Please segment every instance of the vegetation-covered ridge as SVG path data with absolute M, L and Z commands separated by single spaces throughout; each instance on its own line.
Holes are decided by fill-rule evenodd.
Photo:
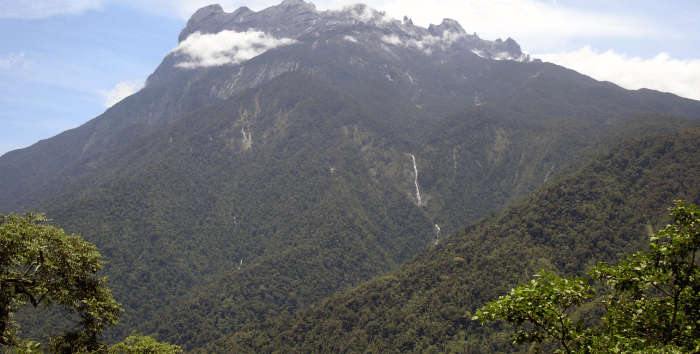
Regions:
M 425 246 L 432 238 L 432 224 L 407 196 L 389 184 L 369 176 L 360 146 L 351 134 L 353 125 L 367 132 L 370 118 L 358 104 L 326 85 L 303 75 L 291 74 L 218 105 L 211 106 L 131 146 L 126 146 L 108 160 L 97 160 L 89 178 L 44 203 L 48 215 L 68 229 L 82 233 L 99 247 L 108 261 L 105 267 L 112 289 L 125 307 L 123 332 L 115 337 L 122 337 L 134 327 L 168 342 L 196 346 L 235 330 L 243 323 L 257 321 L 276 313 L 304 307 L 337 290 L 395 268 Z M 252 131 L 252 146 L 246 143 L 241 130 Z M 38 320 L 28 328 L 42 328 Z
M 514 112 L 491 105 L 464 108 L 459 114 L 436 118 L 405 102 L 399 93 L 380 86 L 370 88 L 394 104 L 379 108 L 315 77 L 301 73 L 289 73 L 216 104 L 204 108 L 157 130 L 144 130 L 111 147 L 110 154 L 86 156 L 78 177 L 58 195 L 47 194 L 38 208 L 72 232 L 78 232 L 98 246 L 108 261 L 105 270 L 116 297 L 125 305 L 118 339 L 134 327 L 190 349 L 236 331 L 240 325 L 306 307 L 334 292 L 393 269 L 419 252 L 434 237 L 433 224 L 439 224 L 443 235 L 494 211 L 556 176 L 561 168 L 603 140 L 602 130 L 612 128 L 558 117 L 559 107 L 548 114 Z M 410 153 L 416 158 L 422 202 L 420 208 L 415 197 L 415 172 Z M 47 332 L 44 324 L 61 322 L 44 319 L 25 326 L 41 335 Z M 669 118 L 653 116 L 653 120 L 669 122 Z
M 520 328 L 513 337 L 513 344 L 532 343 L 531 349 L 540 349 L 542 344 L 556 344 L 558 353 L 624 352 L 675 353 L 700 351 L 700 260 L 696 257 L 700 246 L 700 213 L 695 205 L 686 206 L 683 201 L 677 201 L 670 214 L 671 223 L 650 237 L 649 251 L 632 254 L 615 266 L 601 263 L 591 269 L 588 274 L 600 285 L 595 286 L 588 280 L 582 277 L 565 279 L 543 271 L 527 283 L 512 289 L 508 295 L 502 296 L 478 310 L 474 318 L 483 321 L 504 320 Z M 603 294 L 596 299 L 596 293 Z M 595 312 L 603 312 L 597 317 Z
M 575 173 L 563 177 L 509 209 L 497 218 L 486 220 L 457 233 L 435 247 L 422 253 L 397 271 L 333 296 L 310 308 L 246 327 L 229 338 L 210 344 L 203 351 L 222 352 L 232 350 L 242 352 L 277 351 L 414 351 L 473 352 L 516 351 L 508 342 L 507 337 L 470 319 L 475 310 L 543 269 L 563 275 L 576 275 L 600 261 L 614 261 L 633 251 L 643 249 L 648 235 L 662 223 L 666 208 L 671 200 L 681 199 L 696 203 L 700 200 L 700 148 L 697 143 L 700 133 L 699 129 L 689 129 L 680 133 L 627 140 Z
M 0 157 L 0 212 L 42 211 L 59 225 L 95 244 L 104 256 L 107 283 L 124 308 L 119 326 L 104 333 L 108 340 L 118 341 L 134 330 L 192 349 L 239 331 L 245 324 L 293 314 L 338 291 L 398 268 L 432 243 L 437 224 L 445 236 L 526 196 L 540 186 L 553 181 L 570 164 L 580 167 L 591 150 L 599 148 L 621 126 L 619 137 L 645 135 L 651 128 L 643 124 L 638 135 L 627 130 L 631 116 L 647 113 L 665 129 L 674 124 L 665 115 L 700 119 L 700 102 L 647 90 L 630 91 L 553 64 L 536 61 L 491 60 L 472 53 L 480 38 L 427 53 L 412 46 L 393 45 L 380 38 L 396 35 L 403 40 L 428 31 L 438 36 L 446 29 L 459 27 L 449 21 L 430 29 L 420 29 L 408 23 L 358 22 L 354 11 L 311 13 L 301 1 L 288 2 L 262 11 L 241 10 L 234 14 L 196 15 L 183 33 L 257 30 L 296 40 L 296 44 L 274 48 L 238 64 L 182 69 L 179 50 L 168 54 L 142 89 L 82 126 Z M 548 260 L 553 250 L 513 244 L 548 240 L 570 229 L 548 230 L 548 218 L 557 219 L 558 209 L 541 207 L 548 212 L 526 236 L 505 242 L 503 253 L 491 260 L 489 246 L 442 242 L 427 256 L 442 268 L 464 265 L 468 293 L 456 306 L 459 313 L 469 311 L 481 301 L 533 274 L 506 273 L 483 285 L 470 275 L 489 277 L 484 267 L 505 265 L 519 271 L 530 269 L 504 252 L 514 248 L 514 257 Z M 66 323 L 63 317 L 43 314 L 32 319 L 17 315 L 28 338 L 58 335 Z M 568 253 L 571 257 L 600 250 L 601 256 L 613 258 L 621 247 L 582 243 Z M 407 336 L 408 348 L 418 348 L 411 328 L 388 325 L 386 331 Z M 435 315 L 444 308 L 426 308 L 419 293 L 405 310 L 428 309 Z M 564 216 L 575 220 L 597 215 L 585 207 Z M 451 271 L 437 274 L 429 267 L 420 273 L 445 282 Z M 443 330 L 426 327 L 426 337 L 446 338 L 430 332 Z M 449 332 L 452 337 L 469 326 L 467 322 Z M 418 284 L 402 284 L 412 297 Z M 689 187 L 680 185 L 668 198 Z M 653 161 L 638 168 L 647 172 Z M 639 220 L 655 222 L 652 214 Z M 629 191 L 615 191 L 625 199 Z M 659 198 L 658 207 L 671 199 Z M 471 257 L 472 245 L 480 256 Z M 471 236 L 488 234 L 481 229 Z

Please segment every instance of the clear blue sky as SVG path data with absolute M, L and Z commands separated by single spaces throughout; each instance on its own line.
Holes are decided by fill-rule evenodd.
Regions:
M 10 150 L 25 147 L 79 125 L 100 114 L 117 99 L 138 89 L 167 53 L 177 45 L 177 37 L 188 17 L 196 8 L 215 1 L 191 0 L 0 0 L 0 137 L 0 155 Z M 630 89 L 648 87 L 700 100 L 700 1 L 560 0 L 438 0 L 430 2 L 423 0 L 370 0 L 367 4 L 397 19 L 407 15 L 420 25 L 439 22 L 444 17 L 456 18 L 468 32 L 476 32 L 484 39 L 513 37 L 528 52 L 545 60 L 562 64 L 602 80 L 608 80 Z M 252 1 L 222 0 L 222 4 L 228 12 L 245 5 L 257 11 L 279 1 Z M 337 7 L 358 1 L 323 0 L 315 2 L 319 8 Z

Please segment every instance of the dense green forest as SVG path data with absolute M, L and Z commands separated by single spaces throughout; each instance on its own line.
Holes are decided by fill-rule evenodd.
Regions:
M 391 269 L 407 260 L 432 239 L 432 223 L 402 192 L 368 174 L 359 144 L 344 132 L 343 126 L 362 123 L 367 118 L 355 103 L 316 81 L 306 80 L 302 90 L 287 89 L 300 81 L 295 74 L 256 90 L 250 90 L 230 102 L 207 109 L 139 142 L 136 152 L 125 146 L 111 160 L 94 161 L 95 169 L 83 182 L 44 203 L 47 215 L 72 232 L 79 231 L 96 244 L 107 259 L 106 270 L 116 297 L 124 304 L 123 326 L 114 336 L 119 338 L 135 328 L 178 343 L 197 345 L 231 331 L 244 322 L 262 319 L 269 313 L 306 306 L 332 292 Z M 240 129 L 249 125 L 260 127 L 250 151 L 241 146 Z M 55 322 L 60 329 L 61 317 L 54 320 L 36 319 L 25 327 L 44 332 L 46 327 L 38 323 Z M 408 171 L 410 160 L 400 155 Z M 212 293 L 210 283 L 222 288 Z
M 501 326 L 482 327 L 470 318 L 476 309 L 544 269 L 563 275 L 579 275 L 598 261 L 614 261 L 631 252 L 644 248 L 648 235 L 663 224 L 666 209 L 674 199 L 681 199 L 697 203 L 700 199 L 700 153 L 697 142 L 700 138 L 700 130 L 690 129 L 680 133 L 628 140 L 574 173 L 563 177 L 494 218 L 485 220 L 460 231 L 424 252 L 398 270 L 335 295 L 305 310 L 271 319 L 261 324 L 251 324 L 227 339 L 218 341 L 204 348 L 202 352 L 231 350 L 239 352 L 281 351 L 381 351 L 491 352 L 518 350 L 508 345 L 508 332 L 500 333 Z
M 225 13 L 221 7 L 207 7 L 190 19 L 182 33 L 262 30 L 292 38 L 296 43 L 271 49 L 240 63 L 184 69 L 182 52 L 169 52 L 142 89 L 81 126 L 0 157 L 0 213 L 40 211 L 56 224 L 96 245 L 106 261 L 102 275 L 124 309 L 120 324 L 104 333 L 105 342 L 118 342 L 134 331 L 193 350 L 267 350 L 265 343 L 290 351 L 470 348 L 474 350 L 511 349 L 498 333 L 473 324 L 467 317 L 476 307 L 544 268 L 571 275 L 598 259 L 613 259 L 628 251 L 641 248 L 646 228 L 655 228 L 662 210 L 675 198 L 696 201 L 696 135 L 700 102 L 650 90 L 628 90 L 540 60 L 495 60 L 475 54 L 480 50 L 507 51 L 514 58 L 526 58 L 515 41 L 489 41 L 467 33 L 453 20 L 425 28 L 407 22 L 357 22 L 356 6 L 342 11 L 317 11 L 304 1 L 287 1 L 264 10 Z M 63 332 L 72 319 L 50 307 L 43 312 L 29 311 L 16 314 L 26 337 L 44 341 Z M 383 42 L 388 31 L 402 38 L 437 38 L 447 30 L 459 35 L 455 43 L 430 51 Z M 657 137 L 633 140 L 654 133 Z
M 627 256 L 616 265 L 601 262 L 587 272 L 594 282 L 582 277 L 562 278 L 544 270 L 529 281 L 511 290 L 508 294 L 490 302 L 478 310 L 473 318 L 485 322 L 496 320 L 506 321 L 519 329 L 513 336 L 513 344 L 532 343 L 530 351 L 556 346 L 557 353 L 632 352 L 667 353 L 698 352 L 700 348 L 700 265 L 695 256 L 700 246 L 700 213 L 695 205 L 687 205 L 682 201 L 675 201 L 669 215 L 669 224 L 650 236 L 648 249 Z
M 598 155 L 582 168 L 560 178 L 501 214 L 468 227 L 420 253 L 416 258 L 396 271 L 364 283 L 314 304 L 313 294 L 296 294 L 297 288 L 315 292 L 329 280 L 320 278 L 301 284 L 281 284 L 278 288 L 260 287 L 251 289 L 238 285 L 260 280 L 240 277 L 243 264 L 225 282 L 238 289 L 222 291 L 219 301 L 227 303 L 231 312 L 250 311 L 243 329 L 221 327 L 216 318 L 199 319 L 193 322 L 204 323 L 196 332 L 184 331 L 178 333 L 195 333 L 204 339 L 185 338 L 185 342 L 200 341 L 205 344 L 199 352 L 315 351 L 441 351 L 456 352 L 485 351 L 518 351 L 507 342 L 512 331 L 497 324 L 481 328 L 471 317 L 476 308 L 542 269 L 561 275 L 579 274 L 599 260 L 614 262 L 625 254 L 645 247 L 646 238 L 664 222 L 664 204 L 673 199 L 700 200 L 700 182 L 695 171 L 700 170 L 700 156 L 696 142 L 700 136 L 700 128 L 686 128 L 674 133 L 656 134 L 626 141 L 614 147 L 611 152 Z M 277 277 L 300 266 L 311 266 L 320 249 L 310 249 L 299 258 L 282 258 L 279 263 L 254 265 L 253 275 L 265 277 Z M 147 337 L 133 336 L 109 349 L 115 352 L 130 352 L 139 348 L 160 351 L 178 348 L 158 343 Z M 164 317 L 161 322 L 172 321 L 181 329 L 190 319 L 188 313 L 177 312 L 171 317 Z M 269 307 L 270 302 L 285 304 L 279 299 L 292 296 L 308 303 L 287 307 Z M 43 219 L 24 223 L 56 231 L 60 240 L 63 230 L 41 225 Z M 325 254 L 330 265 L 341 255 Z M 219 334 L 236 333 L 224 339 L 216 340 Z M 643 121 L 642 125 L 629 127 L 632 131 L 648 124 Z M 252 307 L 236 307 L 236 301 Z M 242 294 L 240 299 L 231 298 L 230 294 Z M 597 308 L 588 306 L 585 310 L 597 312 Z M 280 264 L 288 264 L 289 270 L 281 269 Z M 87 250 L 99 256 L 91 245 Z M 198 306 L 214 306 L 201 301 Z M 355 266 L 341 263 L 340 267 Z M 168 337 L 152 330 L 158 336 Z
M 404 105 L 376 110 L 332 86 L 305 74 L 288 74 L 215 105 L 211 105 L 156 131 L 137 126 L 127 140 L 110 146 L 110 153 L 87 157 L 73 182 L 61 193 L 50 195 L 37 207 L 69 231 L 80 233 L 97 245 L 108 261 L 105 270 L 116 296 L 124 305 L 123 325 L 109 335 L 121 338 L 133 328 L 191 349 L 237 330 L 241 325 L 303 308 L 339 290 L 388 271 L 407 261 L 434 239 L 433 224 L 439 224 L 445 235 L 520 198 L 562 172 L 565 166 L 582 164 L 597 146 L 627 136 L 658 129 L 660 125 L 672 132 L 693 123 L 654 115 L 604 126 L 552 116 L 510 111 L 487 105 L 462 109 L 461 113 L 430 119 Z M 29 321 L 26 327 L 40 337 L 63 322 L 62 317 Z M 418 208 L 410 153 L 415 154 L 423 203 Z M 399 116 L 405 112 L 401 121 L 387 121 L 382 113 Z M 421 129 L 396 128 L 407 121 Z M 254 131 L 249 143 L 241 132 Z M 621 125 L 641 127 L 618 132 Z

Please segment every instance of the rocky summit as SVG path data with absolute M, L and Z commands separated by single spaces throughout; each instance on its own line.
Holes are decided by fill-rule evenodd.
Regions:
M 410 261 L 421 266 L 402 268 L 401 279 L 421 303 L 423 291 L 437 295 L 431 284 L 453 285 L 462 265 L 479 265 L 480 289 L 491 295 L 496 273 L 488 269 L 503 266 L 487 254 L 500 240 L 483 221 L 477 234 L 464 231 L 465 226 L 497 214 L 543 187 L 556 182 L 552 200 L 566 200 L 566 185 L 558 181 L 622 141 L 652 134 L 675 134 L 698 124 L 700 102 L 650 90 L 628 90 L 528 56 L 513 39 L 486 41 L 449 18 L 426 28 L 414 25 L 410 19 L 397 20 L 361 4 L 324 12 L 303 0 L 289 0 L 257 12 L 244 7 L 229 13 L 216 4 L 197 10 L 179 36 L 179 42 L 149 77 L 145 87 L 81 126 L 0 157 L 0 212 L 44 211 L 55 223 L 95 244 L 106 259 L 105 271 L 114 296 L 124 307 L 121 325 L 107 336 L 114 339 L 135 331 L 191 349 L 233 346 L 267 351 L 245 338 L 267 338 L 260 324 L 294 334 L 301 327 L 287 328 L 279 324 L 298 314 L 299 324 L 321 312 L 306 311 L 339 291 L 364 284 L 360 291 L 331 298 L 375 301 L 365 295 L 366 281 L 393 271 Z M 666 172 L 690 167 L 686 154 L 694 136 L 685 136 L 683 146 L 667 147 L 670 138 L 654 138 L 587 168 L 604 177 L 600 169 L 622 169 L 626 175 L 646 176 L 647 162 L 663 158 Z M 58 310 L 38 319 L 25 315 L 23 328 L 39 336 L 52 331 L 47 324 L 66 323 Z M 301 346 L 285 343 L 291 351 L 321 351 L 325 348 L 357 348 L 327 346 L 308 332 Z M 618 184 L 674 197 L 673 188 L 656 188 L 660 183 L 652 176 L 642 184 Z M 450 337 L 475 328 L 464 322 L 464 313 L 450 313 Z M 318 330 L 345 339 L 352 337 L 339 319 Z M 401 338 L 441 342 L 439 334 L 418 336 L 405 332 Z M 552 254 L 538 249 L 535 265 L 548 264 Z M 406 307 L 400 316 L 410 323 L 413 313 L 430 307 Z M 531 238 L 551 236 L 544 226 L 533 225 Z M 515 220 L 533 220 L 521 201 Z M 608 252 L 618 252 L 595 234 L 589 237 Z M 460 301 L 459 312 L 476 302 L 451 294 Z M 477 262 L 465 255 L 473 245 L 481 258 Z M 374 307 L 347 302 L 342 309 Z M 547 198 L 537 204 L 553 214 Z M 384 323 L 394 323 L 390 314 L 382 314 Z M 415 275 L 419 271 L 434 278 L 429 281 Z M 424 263 L 441 267 L 423 272 Z M 394 286 L 386 279 L 380 281 L 381 288 Z M 576 185 L 599 183 L 576 179 Z M 396 343 L 382 342 L 381 351 Z M 584 224 L 570 222 L 571 231 Z M 384 294 L 402 293 L 393 287 Z M 586 253 L 577 248 L 572 257 Z

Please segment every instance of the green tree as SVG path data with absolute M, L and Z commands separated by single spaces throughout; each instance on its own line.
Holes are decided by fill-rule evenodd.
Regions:
M 121 306 L 113 297 L 106 283 L 106 278 L 97 276 L 104 262 L 95 245 L 85 241 L 78 235 L 68 235 L 60 228 L 47 224 L 45 216 L 28 212 L 23 216 L 0 214 L 0 348 L 11 348 L 13 352 L 24 353 L 40 351 L 40 343 L 20 339 L 17 324 L 12 321 L 12 314 L 19 308 L 29 304 L 35 307 L 55 304 L 80 317 L 79 329 L 68 331 L 62 335 L 51 339 L 49 351 L 59 353 L 76 353 L 99 352 L 122 353 L 177 353 L 180 347 L 159 343 L 149 337 L 133 336 L 110 348 L 98 341 L 98 337 L 106 327 L 118 323 Z
M 511 290 L 510 294 L 489 303 L 477 311 L 474 317 L 482 322 L 504 320 L 521 328 L 513 337 L 514 344 L 554 342 L 562 353 L 603 351 L 624 352 L 648 351 L 671 352 L 700 351 L 700 261 L 696 256 L 700 243 L 700 213 L 694 205 L 687 206 L 678 200 L 670 215 L 672 222 L 650 238 L 649 251 L 634 253 L 615 267 L 601 263 L 590 271 L 591 277 L 600 283 L 601 295 L 596 298 L 604 305 L 605 313 L 596 326 L 586 326 L 583 320 L 573 320 L 572 313 L 577 312 L 584 303 L 593 300 L 596 293 L 587 280 L 581 278 L 563 279 L 544 271 L 528 283 Z
M 582 321 L 572 321 L 569 315 L 575 306 L 579 306 L 594 295 L 594 291 L 588 282 L 582 278 L 566 279 L 561 278 L 544 270 L 528 283 L 511 290 L 510 294 L 502 297 L 477 311 L 476 319 L 484 321 L 489 320 L 501 319 L 517 325 L 529 324 L 518 331 L 513 338 L 513 344 L 519 344 L 533 342 L 540 343 L 546 340 L 552 340 L 559 344 L 567 354 L 573 348 L 580 347 L 582 338 L 581 334 L 583 326 Z
M 47 224 L 45 216 L 29 213 L 23 216 L 11 215 L 0 215 L 0 344 L 7 346 L 17 346 L 20 341 L 16 332 L 16 326 L 11 319 L 11 314 L 18 308 L 27 304 L 34 306 L 56 304 L 80 316 L 80 330 L 68 332 L 60 337 L 51 340 L 57 347 L 70 348 L 81 346 L 94 351 L 100 347 L 97 337 L 107 325 L 116 325 L 121 308 L 105 284 L 107 278 L 95 276 L 97 272 L 102 269 L 103 261 L 95 246 L 85 241 L 78 235 L 66 235 L 62 229 Z
M 133 335 L 128 337 L 122 342 L 109 347 L 108 354 L 173 354 L 182 353 L 182 350 L 179 346 L 166 343 L 161 343 L 148 336 L 137 335 Z

